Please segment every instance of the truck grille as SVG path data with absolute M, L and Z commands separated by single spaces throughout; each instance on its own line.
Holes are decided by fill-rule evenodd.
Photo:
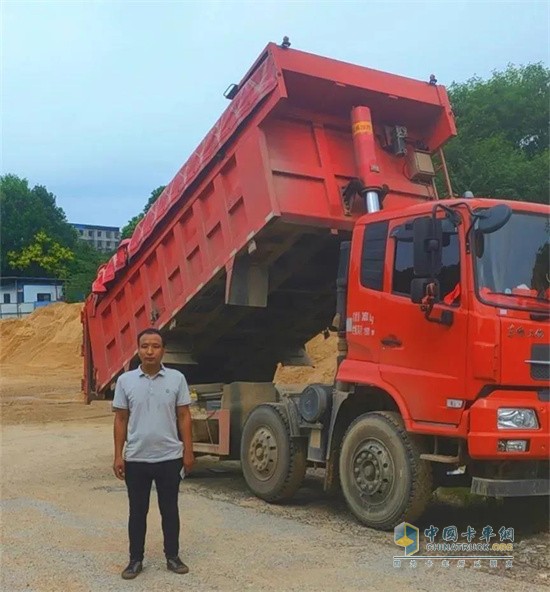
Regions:
M 537 344 L 532 346 L 531 357 L 528 361 L 531 369 L 530 374 L 534 380 L 539 380 L 550 381 L 550 345 L 546 344 Z

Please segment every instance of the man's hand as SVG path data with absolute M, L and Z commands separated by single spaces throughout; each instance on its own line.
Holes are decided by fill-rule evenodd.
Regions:
M 183 459 L 183 463 L 186 475 L 190 473 L 193 467 L 195 461 L 194 454 L 192 450 L 185 449 Z
M 122 457 L 116 457 L 113 464 L 113 470 L 116 477 L 121 480 L 124 480 L 125 474 L 125 468 L 124 461 Z
M 123 452 L 124 444 L 127 438 L 127 430 L 129 417 L 129 413 L 128 409 L 124 409 L 114 408 L 115 412 L 114 427 L 114 455 L 113 472 L 118 479 L 123 480 L 125 475 L 125 466 L 123 458 Z
M 190 473 L 195 461 L 193 451 L 192 428 L 192 420 L 189 405 L 177 406 L 177 414 L 178 428 L 180 435 L 183 439 L 183 446 L 184 450 L 183 459 L 183 463 L 186 474 Z

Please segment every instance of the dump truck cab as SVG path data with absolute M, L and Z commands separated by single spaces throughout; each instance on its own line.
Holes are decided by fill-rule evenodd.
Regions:
M 369 393 L 385 399 L 387 408 L 398 411 L 408 432 L 430 437 L 423 439 L 425 459 L 456 467 L 468 463 L 474 492 L 496 496 L 548 493 L 547 463 L 541 462 L 548 458 L 548 333 L 549 329 L 548 276 L 548 211 L 543 205 L 473 199 L 446 200 L 442 207 L 427 204 L 416 206 L 405 212 L 382 211 L 359 219 L 351 245 L 347 291 L 346 331 L 347 353 L 336 374 L 342 389 L 360 393 L 368 408 Z

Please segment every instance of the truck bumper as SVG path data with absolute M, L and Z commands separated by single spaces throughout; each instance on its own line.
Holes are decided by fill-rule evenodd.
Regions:
M 550 460 L 550 440 L 549 403 L 538 399 L 536 391 L 494 391 L 490 396 L 479 399 L 473 404 L 469 411 L 468 451 L 471 458 L 497 461 L 502 460 Z M 535 410 L 539 425 L 537 429 L 524 430 L 508 429 L 498 429 L 497 424 L 497 409 L 510 408 L 529 408 Z M 505 443 L 511 440 L 526 441 L 526 451 L 512 451 L 506 450 Z
M 472 477 L 471 492 L 475 494 L 491 497 L 511 497 L 534 496 L 543 496 L 550 495 L 550 479 L 520 479 L 512 480 L 492 479 L 477 477 Z

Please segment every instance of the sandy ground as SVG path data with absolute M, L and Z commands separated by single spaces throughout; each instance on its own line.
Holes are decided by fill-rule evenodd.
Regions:
M 136 581 L 124 582 L 119 575 L 127 560 L 127 500 L 125 486 L 112 475 L 112 417 L 109 403 L 99 402 L 84 406 L 80 392 L 80 360 L 76 346 L 56 340 L 55 319 L 45 316 L 40 320 L 47 337 L 28 324 L 19 325 L 28 336 L 24 339 L 14 323 L 6 331 L 1 322 L 0 384 L 2 420 L 1 443 L 1 521 L 0 590 L 7 592 L 33 591 L 100 592 L 132 590 L 253 591 L 363 590 L 438 591 L 450 589 L 491 590 L 502 592 L 548 590 L 550 569 L 547 518 L 532 525 L 519 516 L 507 516 L 497 504 L 464 505 L 464 499 L 439 495 L 418 527 L 456 524 L 462 533 L 470 523 L 479 530 L 486 524 L 513 526 L 516 530 L 513 568 L 491 568 L 486 560 L 479 570 L 472 563 L 461 569 L 454 560 L 448 568 L 440 564 L 394 567 L 393 556 L 401 552 L 393 543 L 393 535 L 363 528 L 350 516 L 341 498 L 330 498 L 322 492 L 322 472 L 311 470 L 294 501 L 281 507 L 267 504 L 249 494 L 237 463 L 221 463 L 207 457 L 200 460 L 194 473 L 180 485 L 180 506 L 182 518 L 181 555 L 192 571 L 183 577 L 166 571 L 163 559 L 160 520 L 154 493 L 152 497 L 144 572 Z M 18 354 L 18 364 L 10 363 L 6 343 Z M 320 365 L 317 370 L 320 374 L 331 370 Z
M 392 556 L 397 552 L 390 534 L 363 529 L 349 517 L 341 502 L 324 497 L 316 474 L 311 474 L 296 500 L 288 506 L 269 506 L 249 494 L 235 463 L 200 462 L 194 475 L 181 484 L 180 505 L 182 516 L 182 555 L 192 572 L 184 577 L 167 572 L 164 568 L 159 514 L 155 504 L 150 510 L 145 569 L 137 581 L 123 582 L 118 575 L 126 560 L 126 521 L 127 503 L 125 486 L 111 475 L 111 416 L 42 424 L 4 426 L 2 433 L 2 591 L 42 591 L 177 590 L 267 590 L 441 590 L 457 586 L 474 590 L 495 589 L 501 592 L 546 589 L 546 570 L 517 565 L 509 571 L 485 568 L 483 572 L 468 568 L 427 566 L 393 568 Z M 451 505 L 444 510 L 451 520 L 457 516 Z M 97 410 L 106 410 L 104 404 L 97 404 Z M 548 551 L 543 542 L 539 554 Z

